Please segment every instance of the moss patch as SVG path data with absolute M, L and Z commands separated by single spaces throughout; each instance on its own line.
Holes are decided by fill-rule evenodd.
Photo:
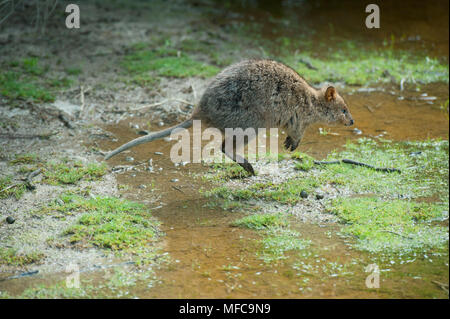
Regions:
M 447 227 L 431 224 L 448 217 L 448 206 L 436 204 L 420 203 L 401 200 L 394 200 L 386 201 L 376 198 L 360 197 L 362 198 L 342 198 L 332 201 L 328 208 L 330 212 L 334 213 L 347 225 L 342 229 L 343 233 L 356 236 L 358 240 L 357 247 L 372 252 L 382 252 L 386 253 L 403 251 L 403 252 L 421 249 L 440 248 L 448 243 L 448 231 Z
M 37 163 L 38 159 L 37 155 L 35 154 L 17 154 L 14 159 L 9 162 L 10 165 L 27 164 L 33 164 Z
M 66 229 L 63 233 L 71 244 L 83 247 L 93 246 L 115 250 L 136 251 L 145 247 L 159 237 L 158 223 L 152 218 L 148 210 L 144 205 L 137 203 L 110 197 L 100 197 L 87 199 L 77 195 L 64 195 L 61 198 L 65 204 L 53 206 L 53 209 L 63 212 L 71 212 L 75 211 L 84 213 L 75 224 Z
M 13 196 L 17 199 L 18 199 L 25 193 L 26 189 L 26 185 L 22 183 L 20 183 L 16 185 L 15 184 L 10 176 L 5 176 L 7 177 L 0 178 L 0 198 L 7 198 L 11 196 Z
M 442 248 L 448 240 L 448 229 L 436 223 L 448 217 L 448 164 L 448 141 L 440 140 L 432 140 L 420 142 L 403 142 L 395 143 L 385 140 L 376 141 L 362 137 L 355 143 L 347 143 L 344 151 L 331 153 L 326 160 L 333 160 L 346 158 L 355 160 L 379 167 L 393 167 L 401 169 L 401 173 L 392 173 L 380 172 L 369 168 L 342 163 L 330 165 L 313 165 L 314 161 L 311 157 L 301 154 L 293 154 L 289 157 L 298 161 L 297 166 L 301 166 L 296 176 L 277 184 L 268 181 L 231 187 L 221 186 L 206 192 L 206 196 L 214 196 L 229 201 L 239 201 L 245 203 L 252 199 L 275 201 L 283 204 L 292 205 L 304 200 L 300 194 L 303 190 L 312 195 L 319 187 L 343 189 L 348 196 L 327 203 L 327 212 L 335 213 L 346 225 L 342 230 L 342 234 L 354 236 L 357 240 L 356 247 L 370 252 L 399 253 L 409 252 L 419 249 L 428 250 Z M 251 224 L 252 219 L 263 218 L 256 216 L 240 222 Z M 429 203 L 422 202 L 425 198 Z M 282 158 L 288 159 L 287 155 Z
M 126 56 L 125 57 L 121 64 L 127 71 L 138 76 L 139 77 L 134 79 L 139 82 L 141 79 L 145 82 L 150 78 L 147 72 L 151 72 L 157 76 L 177 77 L 181 78 L 194 76 L 205 77 L 209 77 L 217 74 L 219 70 L 218 68 L 196 60 L 184 53 L 181 53 L 168 44 L 152 50 L 145 47 L 147 46 L 134 46 L 134 52 Z
M 263 199 L 265 200 L 276 201 L 287 204 L 294 204 L 302 199 L 300 195 L 301 191 L 311 192 L 320 185 L 317 179 L 313 177 L 307 177 L 305 178 L 294 179 L 278 184 L 273 184 L 272 182 L 260 183 L 255 183 L 244 189 L 231 189 L 225 186 L 215 188 L 208 192 L 206 192 L 206 196 L 215 196 L 226 199 L 235 200 Z
M 419 142 L 406 142 L 394 143 L 384 140 L 377 142 L 371 139 L 362 138 L 356 143 L 347 143 L 345 150 L 339 153 L 335 152 L 329 155 L 327 160 L 347 158 L 366 163 L 378 167 L 394 167 L 402 170 L 401 174 L 389 174 L 362 167 L 347 164 L 327 165 L 320 167 L 320 175 L 321 183 L 327 183 L 347 186 L 356 193 L 373 193 L 388 196 L 392 198 L 414 198 L 435 196 L 448 203 L 449 145 L 447 140 L 434 140 Z
M 253 214 L 237 220 L 232 223 L 233 226 L 242 227 L 262 231 L 263 238 L 258 241 L 260 248 L 257 254 L 263 260 L 268 263 L 287 258 L 286 252 L 298 251 L 302 251 L 310 247 L 311 241 L 307 239 L 301 238 L 300 233 L 289 229 L 289 223 L 286 217 L 280 213 L 278 214 Z
M 107 170 L 106 164 L 102 163 L 103 164 L 91 163 L 85 165 L 80 162 L 71 163 L 67 161 L 57 162 L 47 162 L 44 172 L 44 182 L 52 185 L 63 184 L 74 184 L 82 179 L 87 180 L 95 180 L 106 174 Z
M 234 226 L 243 227 L 257 230 L 264 229 L 271 227 L 283 226 L 287 226 L 287 222 L 284 217 L 280 214 L 256 214 L 248 216 L 237 220 L 231 224 Z
M 17 254 L 16 250 L 12 249 L 2 248 L 0 246 L 0 265 L 22 266 L 38 262 L 44 258 L 43 254 L 35 252 L 27 254 Z

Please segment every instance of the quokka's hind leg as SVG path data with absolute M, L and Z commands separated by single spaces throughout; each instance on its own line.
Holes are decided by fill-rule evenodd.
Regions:
M 234 136 L 233 141 L 230 140 L 229 143 L 232 143 L 232 150 L 231 152 L 227 150 L 225 146 L 227 141 L 226 139 L 223 141 L 221 151 L 228 157 L 245 169 L 249 174 L 253 176 L 255 175 L 254 170 L 251 164 L 243 157 L 238 154 L 237 153 L 236 148 L 237 150 L 236 140 Z

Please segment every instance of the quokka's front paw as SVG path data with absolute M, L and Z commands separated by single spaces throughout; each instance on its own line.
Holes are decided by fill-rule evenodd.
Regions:
M 297 148 L 298 144 L 298 142 L 296 143 L 289 135 L 284 142 L 284 145 L 285 149 L 292 151 L 293 151 Z

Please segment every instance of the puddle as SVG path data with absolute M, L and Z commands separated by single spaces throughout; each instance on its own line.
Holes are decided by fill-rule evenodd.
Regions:
M 321 225 L 292 222 L 294 228 L 304 237 L 312 240 L 311 255 L 301 256 L 290 254 L 287 259 L 268 265 L 256 255 L 261 233 L 230 226 L 230 222 L 244 215 L 213 207 L 198 191 L 213 186 L 194 175 L 205 173 L 208 168 L 195 163 L 176 167 L 169 158 L 171 144 L 160 140 L 136 147 L 115 157 L 108 162 L 110 166 L 131 165 L 153 161 L 154 172 L 132 170 L 117 174 L 118 184 L 127 188 L 124 192 L 125 197 L 145 203 L 162 223 L 162 229 L 165 233 L 163 248 L 171 258 L 171 264 L 157 271 L 158 284 L 149 289 L 147 281 L 130 288 L 131 294 L 143 298 L 363 298 L 449 298 L 433 281 L 448 283 L 448 259 L 446 266 L 439 260 L 433 263 L 418 256 L 416 262 L 382 269 L 380 289 L 368 289 L 365 284 L 366 276 L 365 267 L 373 262 L 373 256 L 350 249 L 347 241 L 338 236 L 339 225 L 331 224 Z M 424 50 L 432 56 L 448 58 L 448 15 L 442 19 L 442 12 L 448 12 L 448 2 L 432 2 L 422 11 L 423 1 L 412 1 L 407 6 L 397 1 L 385 1 L 382 6 L 383 26 L 379 31 L 353 26 L 363 24 L 366 14 L 363 6 L 351 1 L 318 1 L 302 4 L 305 10 L 297 10 L 267 1 L 243 2 L 241 6 L 232 7 L 229 13 L 223 14 L 213 11 L 207 17 L 219 24 L 259 22 L 264 26 L 261 32 L 265 37 L 294 36 L 304 31 L 312 36 L 312 41 L 322 41 L 328 37 L 366 40 L 368 47 L 378 45 L 385 39 L 405 37 L 394 46 L 411 50 Z M 333 150 L 340 150 L 345 142 L 363 137 L 376 137 L 398 141 L 437 138 L 449 139 L 448 114 L 438 107 L 448 99 L 448 84 L 423 85 L 420 92 L 389 89 L 367 93 L 352 92 L 357 88 L 345 87 L 342 91 L 355 121 L 355 127 L 314 125 L 307 130 L 299 150 L 320 159 Z M 128 119 L 105 128 L 119 140 L 115 142 L 103 139 L 97 141 L 102 150 L 110 150 L 137 136 L 129 126 L 130 122 L 144 128 L 148 119 L 144 116 Z M 55 282 L 61 276 L 57 274 L 38 278 L 23 278 L 0 283 L 14 294 L 32 285 Z M 336 272 L 331 264 L 348 266 L 348 272 Z M 83 277 L 98 281 L 100 273 L 85 273 Z M 438 97 L 434 100 L 419 99 L 420 94 Z M 135 158 L 131 163 L 124 160 L 127 156 Z M 281 136 L 279 142 L 280 148 L 285 138 Z M 354 128 L 360 129 L 361 134 L 356 134 Z M 309 271 L 300 271 L 304 265 Z M 163 129 L 154 124 L 155 130 Z
M 305 238 L 312 239 L 312 255 L 304 257 L 295 256 L 273 264 L 267 264 L 257 256 L 261 233 L 230 226 L 232 221 L 243 215 L 212 206 L 199 192 L 200 188 L 207 189 L 212 185 L 193 175 L 205 173 L 209 169 L 198 164 L 175 167 L 169 157 L 171 142 L 161 140 L 133 148 L 129 153 L 119 155 L 110 161 L 110 165 L 124 165 L 126 156 L 133 156 L 136 163 L 146 162 L 152 157 L 155 172 L 128 172 L 118 175 L 118 184 L 130 186 L 125 197 L 149 203 L 149 207 L 159 207 L 151 213 L 163 222 L 162 229 L 166 233 L 164 250 L 168 252 L 172 260 L 171 265 L 157 274 L 161 283 L 150 289 L 143 284 L 132 288 L 133 293 L 140 297 L 153 298 L 206 298 L 210 297 L 225 298 L 357 298 L 416 297 L 426 296 L 426 291 L 431 290 L 435 296 L 446 297 L 436 285 L 412 275 L 425 265 L 428 272 L 433 267 L 443 270 L 437 265 L 429 265 L 422 261 L 402 267 L 406 279 L 399 280 L 397 276 L 382 273 L 382 289 L 367 289 L 365 285 L 366 274 L 363 269 L 371 262 L 373 256 L 350 249 L 347 242 L 336 234 L 341 227 L 335 224 L 319 225 L 304 223 L 294 223 L 294 227 Z M 344 127 L 326 127 L 326 129 L 339 135 L 320 135 L 318 125 L 308 130 L 300 150 L 317 157 L 323 157 L 332 150 L 340 148 L 347 139 L 356 139 L 362 136 L 375 136 L 386 130 L 385 138 L 396 140 L 417 140 L 440 137 L 448 138 L 448 121 L 441 111 L 431 105 L 409 101 L 398 101 L 396 96 L 383 92 L 371 93 L 355 93 L 347 97 L 358 128 L 364 133 L 356 136 L 351 129 Z M 128 123 L 144 125 L 146 120 L 132 118 L 117 125 L 107 127 L 120 141 L 113 143 L 107 142 L 102 145 L 102 149 L 110 149 L 136 136 Z M 317 264 L 331 265 L 330 262 L 351 267 L 351 274 L 335 274 L 323 270 Z M 155 194 L 145 189 L 138 188 L 141 184 L 153 186 L 162 197 L 155 199 Z M 312 269 L 310 274 L 297 271 L 295 267 L 300 262 Z M 429 92 L 436 93 L 437 88 L 430 87 Z M 366 105 L 373 106 L 373 112 L 369 111 Z M 278 145 L 282 145 L 282 136 Z
M 365 27 L 365 20 L 368 14 L 364 11 L 369 2 L 358 2 L 350 0 L 340 1 L 322 1 L 307 2 L 241 1 L 219 5 L 215 4 L 216 10 L 210 10 L 210 14 L 212 23 L 225 26 L 236 24 L 248 25 L 252 23 L 259 24 L 258 34 L 270 39 L 285 37 L 298 38 L 307 35 L 307 39 L 319 43 L 332 39 L 331 48 L 338 44 L 341 39 L 346 40 L 350 39 L 364 41 L 366 48 L 375 48 L 385 41 L 393 41 L 395 48 L 400 49 L 425 51 L 433 57 L 444 57 L 448 62 L 448 52 L 449 25 L 448 14 L 449 6 L 448 2 L 435 0 L 425 3 L 419 0 L 411 0 L 407 4 L 393 0 L 385 1 L 378 3 L 380 10 L 380 29 L 369 29 Z

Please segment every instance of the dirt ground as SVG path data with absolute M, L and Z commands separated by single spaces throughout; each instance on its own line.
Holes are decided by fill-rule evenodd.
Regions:
M 196 9 L 197 4 L 174 0 L 169 7 L 162 2 L 154 2 L 151 10 L 142 11 L 137 7 L 115 9 L 113 4 L 106 5 L 96 1 L 82 4 L 82 29 L 70 31 L 64 27 L 62 13 L 50 19 L 43 34 L 36 35 L 34 24 L 27 20 L 28 15 L 16 15 L 0 31 L 0 64 L 5 65 L 13 59 L 37 57 L 45 64 L 52 65 L 45 77 L 62 79 L 67 68 L 82 66 L 83 71 L 72 84 L 55 92 L 55 101 L 38 103 L 31 100 L 17 99 L 12 107 L 10 100 L 0 96 L 0 132 L 11 136 L 0 135 L 0 177 L 13 176 L 14 181 L 19 182 L 28 175 L 9 163 L 19 154 L 34 154 L 43 162 L 62 158 L 83 163 L 102 163 L 106 152 L 137 135 L 140 130 L 155 130 L 184 121 L 200 98 L 211 78 L 195 77 L 179 78 L 161 77 L 159 82 L 144 86 L 129 84 L 120 63 L 134 44 L 169 34 L 173 42 L 189 39 L 218 43 L 223 39 L 228 43 L 241 40 L 204 16 L 215 7 Z M 229 216 L 221 209 L 210 209 L 198 193 L 199 189 L 211 187 L 202 178 L 208 168 L 201 165 L 176 166 L 169 162 L 170 143 L 160 141 L 149 146 L 127 152 L 109 162 L 107 172 L 98 180 L 83 180 L 74 185 L 51 185 L 41 182 L 44 177 L 41 173 L 34 180 L 35 190 L 25 192 L 19 201 L 13 197 L 0 199 L 0 242 L 2 248 L 11 248 L 24 255 L 38 251 L 45 256 L 39 263 L 16 266 L 0 263 L 0 280 L 36 270 L 44 283 L 56 281 L 50 275 L 65 273 L 68 263 L 76 264 L 84 271 L 100 266 L 113 265 L 124 261 L 98 248 L 56 247 L 48 244 L 48 239 L 58 237 L 63 229 L 75 222 L 79 216 L 73 215 L 57 219 L 49 215 L 32 214 L 58 199 L 63 192 L 90 189 L 91 196 L 111 196 L 139 201 L 152 208 L 152 214 L 162 221 L 166 237 L 156 243 L 160 255 L 168 251 L 177 270 L 167 269 L 158 274 L 159 285 L 153 291 L 143 284 L 134 288 L 134 295 L 142 297 L 300 297 L 289 284 L 289 273 L 281 279 L 273 268 L 268 270 L 252 257 L 242 261 L 245 284 L 230 270 L 208 275 L 206 270 L 200 271 L 181 288 L 180 281 L 190 275 L 196 261 L 205 268 L 237 262 L 221 251 L 228 249 L 237 256 L 249 247 L 235 243 L 257 237 L 252 232 L 228 227 L 230 221 L 240 215 Z M 396 87 L 392 89 L 381 87 L 376 92 L 358 91 L 358 87 L 344 87 L 355 118 L 362 118 L 357 125 L 365 136 L 375 137 L 387 130 L 390 138 L 397 140 L 448 137 L 448 122 L 440 109 L 431 109 L 424 115 L 413 106 L 429 107 L 417 92 L 409 92 L 409 99 L 398 98 L 407 95 Z M 289 209 L 292 216 L 299 222 L 302 233 L 315 234 L 324 247 L 337 247 L 336 255 L 342 253 L 348 260 L 366 257 L 344 250 L 345 243 L 323 234 L 336 230 L 337 217 L 323 212 L 324 204 L 311 197 L 306 201 L 292 207 L 255 201 L 251 205 L 265 208 L 264 212 L 272 213 Z M 302 150 L 319 158 L 342 146 L 347 139 L 355 140 L 360 136 L 352 129 L 331 127 L 336 136 L 319 134 L 319 126 L 314 126 L 305 138 Z M 227 182 L 229 187 L 246 185 L 271 180 L 276 183 L 289 180 L 294 173 L 292 161 L 287 161 L 274 168 L 264 163 L 257 167 L 260 175 L 252 178 Z M 319 290 L 301 295 L 308 297 L 354 297 L 362 291 L 353 292 L 350 283 L 338 284 L 328 282 L 317 284 Z M 356 297 L 412 296 L 402 290 L 402 281 L 390 286 L 393 292 L 365 293 Z M 448 84 L 437 83 L 426 87 L 430 96 L 438 96 L 439 101 L 448 99 Z M 8 290 L 18 294 L 29 285 L 22 279 L 0 281 Z M 261 48 L 243 45 L 244 49 L 229 54 L 232 61 L 243 52 L 246 57 L 261 55 Z M 331 199 L 351 192 L 330 186 L 322 191 Z M 383 101 L 385 109 L 391 108 L 394 115 L 389 117 L 377 111 L 377 101 Z M 22 134 L 52 134 L 49 138 L 18 138 Z M 439 288 L 427 283 L 426 288 L 433 290 L 435 296 L 445 296 Z M 146 270 L 160 269 L 161 265 L 156 261 L 147 266 Z M 267 270 L 267 278 L 260 280 L 259 267 Z M 240 292 L 240 284 L 249 285 L 249 291 Z M 193 58 L 204 59 L 202 53 L 193 52 Z M 401 118 L 407 111 L 409 116 L 406 124 Z M 7 216 L 16 220 L 12 225 L 6 222 Z M 426 133 L 418 132 L 417 125 L 422 125 Z

